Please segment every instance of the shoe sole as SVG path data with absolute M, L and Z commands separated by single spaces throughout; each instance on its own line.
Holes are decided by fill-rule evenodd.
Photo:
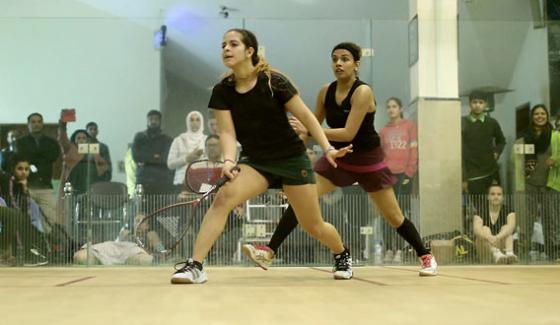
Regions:
M 349 277 L 346 277 L 334 276 L 334 279 L 337 280 L 349 280 L 353 278 L 353 275 Z
M 437 271 L 433 272 L 426 272 L 420 271 L 419 274 L 419 276 L 424 277 L 437 276 L 438 274 L 438 272 Z
M 207 280 L 207 279 L 201 282 L 195 282 L 190 279 L 178 278 L 171 278 L 171 284 L 202 284 L 208 281 Z
M 242 252 L 245 256 L 256 264 L 256 266 L 257 266 L 266 271 L 268 270 L 268 267 L 265 266 L 260 263 L 255 259 L 253 253 L 252 255 L 252 250 L 245 246 L 242 246 Z

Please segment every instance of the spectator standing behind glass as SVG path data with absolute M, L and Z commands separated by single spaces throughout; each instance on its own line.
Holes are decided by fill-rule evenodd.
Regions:
M 479 92 L 474 92 L 469 96 L 470 114 L 462 118 L 462 148 L 463 170 L 463 189 L 470 194 L 486 194 L 488 187 L 494 183 L 499 183 L 499 168 L 497 162 L 505 146 L 506 141 L 498 121 L 486 114 L 487 106 L 487 95 Z
M 482 262 L 486 262 L 491 255 L 494 263 L 501 264 L 509 264 L 517 262 L 517 257 L 514 253 L 513 236 L 516 226 L 516 218 L 515 214 L 509 207 L 504 204 L 504 195 L 503 188 L 498 185 L 491 185 L 488 191 L 488 197 L 486 202 L 479 214 L 474 216 L 473 223 L 473 227 L 476 238 L 476 242 L 477 250 Z
M 172 184 L 173 176 L 167 165 L 167 159 L 172 140 L 170 137 L 162 133 L 161 126 L 161 122 L 162 114 L 158 111 L 152 110 L 147 113 L 147 130 L 136 134 L 132 146 L 132 156 L 137 165 L 136 176 L 136 183 L 143 186 L 145 194 L 167 194 L 172 192 Z
M 539 104 L 532 107 L 530 114 L 530 120 L 529 127 L 522 135 L 524 146 L 532 148 L 531 153 L 525 153 L 524 161 L 525 189 L 529 199 L 528 209 L 531 217 L 538 219 L 540 216 L 544 238 L 544 247 L 537 244 L 530 253 L 533 257 L 540 250 L 540 257 L 545 260 L 553 256 L 548 256 L 551 252 L 553 244 L 553 219 L 557 217 L 555 215 L 553 198 L 547 185 L 548 181 L 551 162 L 551 142 L 553 126 L 550 123 L 549 114 L 546 108 L 543 104 Z
M 89 122 L 86 126 L 86 130 L 90 138 L 90 143 L 99 143 L 99 153 L 102 158 L 107 162 L 107 170 L 99 178 L 99 180 L 104 181 L 111 181 L 112 177 L 112 166 L 109 149 L 107 145 L 101 142 L 97 139 L 98 133 L 99 135 L 99 130 L 98 126 L 96 122 Z
M 15 144 L 17 139 L 20 135 L 17 130 L 9 130 L 6 138 L 8 146 L 1 151 L 0 156 L 0 170 L 8 172 L 13 168 L 12 161 L 13 157 L 15 154 Z
M 555 125 L 555 129 L 551 133 L 551 140 L 550 147 L 551 157 L 545 162 L 549 167 L 549 171 L 547 183 L 547 186 L 551 189 L 557 192 L 560 192 L 560 116 L 556 118 Z
M 550 148 L 551 154 L 550 158 L 547 161 L 547 165 L 550 167 L 548 177 L 547 184 L 554 196 L 550 198 L 555 202 L 560 202 L 558 194 L 560 194 L 560 117 L 557 117 L 555 123 L 555 130 L 552 131 Z M 548 236 L 557 240 L 552 242 L 551 253 L 552 254 L 551 258 L 557 261 L 560 256 L 560 244 L 556 238 L 560 238 L 560 216 L 557 214 L 552 217 L 552 223 L 551 230 Z M 558 211 L 558 208 L 552 211 Z
M 414 122 L 403 118 L 402 104 L 399 98 L 392 97 L 387 100 L 386 104 L 387 114 L 390 121 L 380 131 L 381 144 L 384 154 L 384 161 L 393 174 L 397 177 L 397 182 L 393 187 L 399 203 L 402 208 L 404 213 L 411 217 L 409 212 L 410 202 L 410 196 L 412 189 L 412 181 L 417 171 L 418 150 L 417 135 L 417 129 Z M 384 223 L 384 240 L 386 248 L 384 263 L 400 263 L 402 258 L 402 249 L 404 245 L 404 241 L 402 238 L 395 236 L 389 224 Z
M 109 169 L 107 161 L 104 160 L 99 153 L 93 153 L 87 154 L 79 153 L 78 149 L 80 144 L 86 144 L 91 143 L 91 139 L 86 130 L 80 129 L 74 131 L 70 139 L 68 139 L 66 128 L 66 122 L 59 121 L 58 140 L 63 153 L 63 166 L 61 176 L 61 185 L 67 182 L 71 183 L 75 194 L 82 194 L 87 192 L 92 184 L 102 180 L 102 176 Z M 59 190 L 60 197 L 63 197 L 63 185 Z
M 28 187 L 30 195 L 39 205 L 50 222 L 55 223 L 63 224 L 61 216 L 57 215 L 56 201 L 53 189 L 52 182 L 53 164 L 58 158 L 60 154 L 60 149 L 56 140 L 43 134 L 43 118 L 41 114 L 37 113 L 32 113 L 27 117 L 29 134 L 21 138 L 16 141 L 15 153 L 24 157 L 31 163 L 31 172 L 28 182 Z
M 211 116 L 210 114 L 207 122 L 208 130 L 208 131 L 210 135 L 219 135 L 218 124 L 218 123 L 215 116 L 212 113 Z
M 204 122 L 202 114 L 198 111 L 191 111 L 186 118 L 186 122 L 187 132 L 181 134 L 174 139 L 171 146 L 167 160 L 168 169 L 175 170 L 173 185 L 177 188 L 177 192 L 181 191 L 185 176 L 187 165 L 193 161 L 201 159 L 204 153 L 205 141 L 207 136 L 203 133 L 204 129 Z
M 414 122 L 403 118 L 401 101 L 397 98 L 392 97 L 388 99 L 386 104 L 388 116 L 390 120 L 380 131 L 381 143 L 385 157 L 385 162 L 391 171 L 398 179 L 398 183 L 394 186 L 395 194 L 410 194 L 412 189 L 412 181 L 417 171 L 417 161 L 418 157 L 417 142 L 417 129 Z

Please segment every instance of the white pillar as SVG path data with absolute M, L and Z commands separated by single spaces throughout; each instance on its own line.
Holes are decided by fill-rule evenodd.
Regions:
M 409 44 L 411 56 L 410 77 L 412 105 L 418 123 L 420 216 L 420 229 L 422 236 L 462 229 L 461 194 L 461 129 L 460 120 L 461 108 L 458 89 L 458 61 L 457 0 L 410 0 Z

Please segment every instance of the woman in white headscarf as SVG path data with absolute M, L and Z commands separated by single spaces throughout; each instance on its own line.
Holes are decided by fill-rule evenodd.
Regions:
M 168 156 L 167 163 L 169 169 L 175 170 L 174 183 L 180 190 L 184 182 L 185 172 L 186 168 L 190 162 L 200 159 L 204 152 L 205 141 L 207 136 L 203 133 L 204 129 L 204 120 L 202 114 L 198 111 L 192 111 L 187 115 L 186 120 L 187 132 L 181 134 L 173 140 Z

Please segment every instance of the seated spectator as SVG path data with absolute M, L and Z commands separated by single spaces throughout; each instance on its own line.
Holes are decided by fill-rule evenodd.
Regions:
M 13 169 L 11 174 L 6 175 L 2 183 L 0 194 L 6 200 L 7 206 L 21 210 L 24 214 L 28 215 L 31 223 L 40 233 L 50 233 L 50 226 L 44 218 L 43 214 L 39 206 L 30 195 L 28 186 L 30 170 L 30 164 L 27 158 L 16 154 L 13 158 Z
M 107 162 L 107 170 L 103 174 L 99 176 L 99 181 L 111 181 L 112 177 L 112 166 L 110 154 L 108 146 L 97 139 L 98 133 L 99 135 L 99 130 L 98 126 L 96 122 L 89 122 L 86 126 L 86 130 L 90 138 L 90 143 L 99 143 L 99 153 L 102 158 Z
M 113 265 L 119 265 L 123 264 L 132 265 L 151 265 L 153 261 L 154 257 L 141 247 L 136 244 L 134 237 L 128 230 L 122 230 L 116 241 L 108 241 L 92 245 L 91 250 L 90 264 Z M 143 224 L 137 231 L 145 235 L 147 244 L 154 249 L 163 248 L 158 236 L 155 232 L 149 230 L 148 224 Z M 81 249 L 74 254 L 74 262 L 78 264 L 87 264 L 88 260 L 87 246 L 85 244 Z M 135 219 L 135 224 L 140 221 L 143 215 L 137 215 Z
M 490 256 L 493 262 L 499 264 L 509 264 L 517 262 L 517 257 L 514 253 L 513 248 L 513 234 L 516 228 L 516 218 L 515 214 L 509 207 L 504 204 L 504 195 L 503 188 L 498 185 L 491 185 L 488 191 L 488 199 L 481 211 L 480 215 L 475 215 L 473 219 L 474 224 L 473 227 L 476 238 L 476 242 L 477 250 L 482 262 L 487 262 Z
M 59 121 L 58 138 L 63 154 L 63 165 L 61 177 L 61 185 L 70 182 L 75 194 L 87 193 L 91 184 L 102 180 L 102 176 L 108 169 L 108 163 L 102 158 L 100 154 L 85 154 L 79 153 L 79 144 L 90 144 L 90 138 L 86 130 L 81 129 L 74 131 L 70 139 L 68 139 L 65 122 Z M 62 197 L 63 186 L 60 187 L 61 197 Z
M 7 134 L 7 142 L 8 146 L 1 151 L 0 156 L 0 169 L 8 173 L 12 169 L 12 159 L 15 152 L 15 144 L 17 139 L 20 135 L 17 130 L 10 130 Z
M 203 132 L 204 128 L 203 115 L 197 111 L 191 111 L 186 118 L 186 125 L 187 131 L 181 134 L 174 139 L 171 145 L 167 159 L 167 165 L 170 170 L 175 170 L 173 184 L 179 193 L 181 191 L 185 175 L 185 171 L 189 163 L 201 159 L 204 153 L 204 148 L 206 136 Z
M 52 181 L 53 163 L 57 160 L 60 155 L 60 148 L 56 140 L 43 134 L 43 118 L 41 114 L 37 113 L 32 113 L 27 117 L 29 134 L 16 140 L 15 153 L 28 159 L 31 169 L 28 182 L 27 187 L 31 196 L 41 208 L 44 214 L 51 223 L 64 224 L 62 216 L 57 214 L 57 205 L 55 196 L 53 190 Z

